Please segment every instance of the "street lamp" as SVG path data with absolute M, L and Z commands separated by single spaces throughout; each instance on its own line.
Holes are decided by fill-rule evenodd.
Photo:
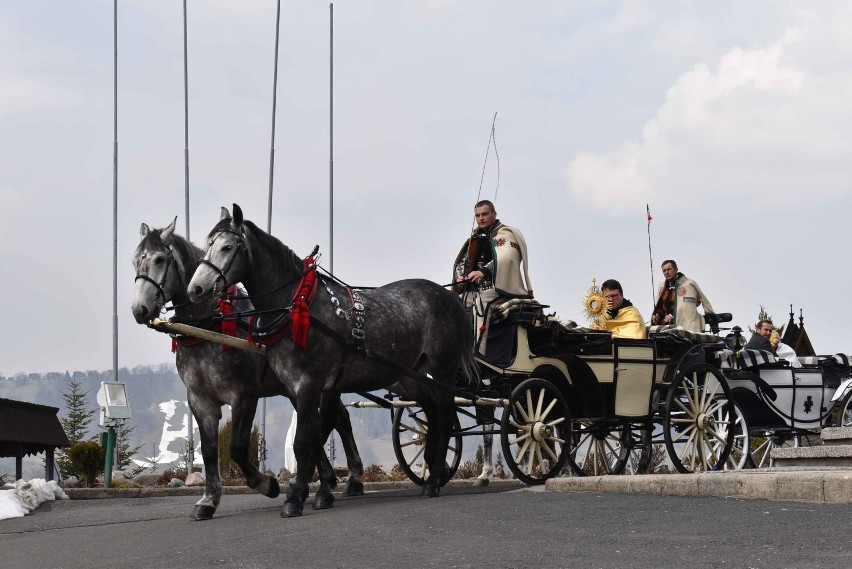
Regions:
M 116 441 L 115 425 L 120 423 L 127 419 L 131 418 L 131 412 L 125 384 L 121 382 L 115 382 L 103 381 L 95 399 L 100 407 L 99 425 L 108 429 L 106 435 L 106 451 L 104 475 L 104 488 L 111 488 L 112 471 Z

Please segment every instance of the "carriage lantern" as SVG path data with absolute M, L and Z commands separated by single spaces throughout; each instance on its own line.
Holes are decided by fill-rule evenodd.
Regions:
M 736 352 L 742 350 L 745 345 L 745 339 L 742 334 L 742 329 L 738 326 L 734 326 L 731 330 L 732 332 L 725 337 L 725 342 L 728 348 Z

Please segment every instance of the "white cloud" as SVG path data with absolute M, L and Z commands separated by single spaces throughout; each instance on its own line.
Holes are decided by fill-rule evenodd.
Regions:
M 790 27 L 771 46 L 749 49 L 734 46 L 712 66 L 700 63 L 673 83 L 655 117 L 646 123 L 638 139 L 625 141 L 613 150 L 602 152 L 578 151 L 563 172 L 570 194 L 584 209 L 618 216 L 636 210 L 649 201 L 664 208 L 698 208 L 709 201 L 747 196 L 762 205 L 783 204 L 803 200 L 803 184 L 808 183 L 807 199 L 812 201 L 832 197 L 843 191 L 852 168 L 836 158 L 838 154 L 848 154 L 845 141 L 836 136 L 835 123 L 848 117 L 847 103 L 837 93 L 849 94 L 852 70 L 825 76 L 809 69 L 810 42 L 824 30 Z M 771 188 L 771 200 L 766 199 Z

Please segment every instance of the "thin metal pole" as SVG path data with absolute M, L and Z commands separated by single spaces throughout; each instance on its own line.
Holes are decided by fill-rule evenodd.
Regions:
M 117 6 L 118 0 L 114 0 L 114 143 L 113 166 L 113 319 L 113 378 L 118 381 L 118 333 L 117 268 L 118 247 L 117 242 L 117 225 L 118 209 L 117 205 L 118 187 L 118 94 L 117 63 L 118 53 L 117 30 Z
M 333 190 L 334 184 L 333 135 L 333 25 L 333 3 L 329 3 L 330 17 L 330 24 L 329 95 L 329 119 L 330 123 L 329 132 L 329 242 L 330 271 L 333 275 L 334 271 L 334 194 Z M 328 457 L 332 466 L 334 466 L 335 460 L 335 439 L 333 431 L 329 436 L 328 447 Z
M 649 259 L 652 290 L 652 313 L 656 308 L 656 290 L 654 280 L 654 265 L 652 256 L 651 239 L 650 227 L 652 219 L 650 212 L 649 204 L 646 203 L 647 227 L 648 239 Z
M 268 215 L 267 232 L 271 234 L 272 207 L 273 199 L 274 164 L 275 148 L 276 120 L 277 100 L 278 65 L 279 47 L 280 19 L 280 0 L 278 0 L 277 5 L 275 43 L 274 66 L 272 109 L 271 143 L 270 150 L 269 182 L 268 195 Z
M 268 204 L 268 209 L 267 232 L 271 234 L 272 210 L 273 198 L 275 143 L 277 99 L 278 69 L 280 26 L 280 0 L 277 1 L 276 21 L 273 86 L 271 132 L 270 160 L 269 173 Z M 261 399 L 261 432 L 260 469 L 263 472 L 266 468 L 266 398 Z
M 187 1 L 183 0 L 184 64 L 184 82 L 185 116 L 185 215 L 186 239 L 190 241 L 190 212 L 189 157 L 189 116 L 188 93 L 188 49 L 187 16 Z M 188 474 L 192 472 L 192 466 L 194 463 L 194 432 L 193 417 L 191 409 L 187 412 L 188 418 L 188 464 L 187 466 Z
M 334 274 L 334 171 L 333 148 L 333 41 L 333 3 L 330 3 L 330 34 L 329 95 L 329 116 L 330 124 L 329 147 L 329 242 L 330 272 Z

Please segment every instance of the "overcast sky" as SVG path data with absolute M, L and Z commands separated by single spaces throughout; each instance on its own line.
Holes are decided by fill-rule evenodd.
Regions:
M 792 304 L 803 309 L 811 340 L 819 353 L 852 352 L 843 305 L 851 287 L 848 254 L 852 169 L 852 6 L 847 2 L 722 1 L 714 2 L 589 1 L 563 2 L 342 0 L 334 3 L 334 272 L 351 284 L 371 286 L 413 276 L 449 283 L 452 260 L 470 228 L 494 112 L 500 177 L 496 201 L 500 220 L 523 229 L 530 249 L 530 270 L 536 296 L 561 317 L 581 321 L 580 302 L 592 279 L 616 278 L 647 319 L 653 304 L 645 203 L 651 204 L 654 281 L 660 284 L 660 262 L 671 257 L 703 288 L 717 312 L 730 311 L 741 326 L 753 325 L 761 303 L 782 324 Z M 113 14 L 111 1 L 10 0 L 0 4 L 0 275 L 3 284 L 0 375 L 112 367 Z M 188 3 L 191 238 L 200 243 L 218 219 L 220 206 L 239 202 L 248 218 L 267 226 L 275 15 L 274 0 L 209 0 Z M 120 367 L 171 361 L 168 338 L 136 324 L 130 312 L 134 272 L 130 264 L 142 222 L 161 228 L 177 215 L 179 232 L 185 233 L 182 3 L 176 0 L 121 0 L 119 6 L 118 313 Z M 282 1 L 273 233 L 303 255 L 317 242 L 329 268 L 329 3 Z M 494 199 L 498 162 L 491 150 L 481 197 Z

